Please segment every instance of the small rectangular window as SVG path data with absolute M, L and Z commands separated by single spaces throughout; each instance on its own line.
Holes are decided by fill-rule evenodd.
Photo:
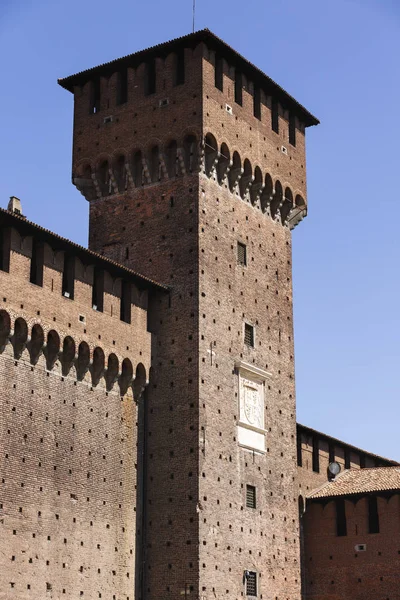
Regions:
M 351 465 L 351 459 L 350 450 L 347 448 L 345 448 L 345 469 L 350 469 Z
M 75 267 L 75 257 L 66 253 L 64 255 L 64 263 L 62 285 L 62 296 L 72 299 L 74 298 Z
M 296 146 L 296 119 L 294 114 L 290 113 L 289 118 L 289 143 L 294 146 Z
M 316 435 L 313 438 L 312 460 L 312 465 L 313 471 L 318 473 L 320 472 L 319 459 L 319 439 Z
M 117 105 L 123 104 L 127 102 L 128 98 L 128 72 L 126 67 L 125 69 L 118 73 L 117 92 Z
M 103 312 L 104 302 L 104 270 L 95 266 L 94 271 L 92 291 L 92 308 L 100 312 Z
M 0 270 L 7 272 L 9 272 L 10 264 L 11 237 L 11 228 L 0 228 Z
M 221 91 L 223 91 L 223 60 L 221 56 L 217 55 L 216 54 L 215 61 L 215 87 L 217 88 Z
M 302 440 L 301 435 L 298 430 L 297 433 L 297 464 L 298 466 L 302 466 Z
M 336 524 L 337 536 L 347 536 L 347 523 L 346 518 L 345 503 L 344 499 L 340 499 L 336 500 Z
M 380 529 L 379 528 L 379 521 L 378 504 L 376 496 L 369 496 L 368 499 L 368 513 L 369 533 L 379 533 Z
M 246 345 L 252 347 L 254 347 L 254 328 L 252 325 L 245 323 L 244 336 L 244 340 Z
M 246 571 L 245 575 L 246 585 L 246 596 L 256 597 L 257 595 L 257 573 L 253 571 Z
M 366 456 L 364 454 L 360 454 L 359 461 L 360 459 L 360 467 L 361 469 L 365 468 L 366 464 Z
M 30 282 L 39 286 L 43 286 L 44 255 L 44 243 L 39 242 L 34 238 L 32 240 L 32 250 L 30 272 Z
M 247 264 L 247 248 L 245 244 L 238 242 L 237 247 L 237 261 L 239 265 L 246 266 Z
M 91 82 L 90 93 L 90 100 L 89 113 L 92 114 L 99 112 L 100 108 L 100 101 L 101 91 L 100 78 L 97 78 Z
M 274 100 L 272 101 L 271 112 L 271 122 L 272 130 L 277 133 L 279 133 L 279 108 L 278 103 Z
M 155 59 L 151 59 L 146 65 L 145 78 L 145 95 L 150 95 L 156 92 L 156 64 Z
M 123 279 L 121 287 L 120 312 L 120 319 L 127 323 L 131 323 L 131 286 L 130 282 L 124 281 Z
M 258 87 L 254 87 L 253 106 L 253 111 L 254 115 L 257 119 L 261 120 L 261 99 L 260 90 Z
M 246 507 L 254 509 L 256 508 L 256 490 L 255 486 L 250 485 L 246 485 Z
M 179 85 L 184 84 L 185 80 L 185 58 L 184 49 L 183 49 L 178 52 L 178 53 L 176 57 L 176 64 L 175 81 L 175 85 Z
M 235 102 L 240 105 L 242 105 L 243 98 L 242 96 L 243 88 L 242 77 L 242 73 L 236 69 L 235 72 Z

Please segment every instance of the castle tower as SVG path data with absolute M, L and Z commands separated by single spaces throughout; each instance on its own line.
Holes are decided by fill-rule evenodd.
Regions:
M 291 252 L 291 231 L 306 214 L 305 128 L 319 122 L 284 90 L 207 29 L 60 80 L 61 86 L 74 93 L 73 182 L 89 202 L 90 218 L 89 248 L 170 287 L 170 295 L 158 296 L 149 309 L 149 330 L 152 335 L 152 368 L 144 402 L 139 409 L 136 599 L 235 599 L 247 596 L 300 600 L 298 501 L 296 489 L 296 421 L 294 372 Z

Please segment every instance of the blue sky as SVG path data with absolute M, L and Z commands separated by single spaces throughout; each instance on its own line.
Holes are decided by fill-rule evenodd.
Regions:
M 275 79 L 321 120 L 321 125 L 308 130 L 307 153 L 309 216 L 293 233 L 297 399 L 299 421 L 377 453 L 399 459 L 398 424 L 400 420 L 399 347 L 400 334 L 398 206 L 400 202 L 396 179 L 399 168 L 399 108 L 400 4 L 394 0 L 338 0 L 326 3 L 320 0 L 261 0 L 221 2 L 197 0 L 196 28 L 208 27 Z M 72 96 L 57 86 L 56 79 L 191 31 L 192 0 L 107 1 L 103 0 L 2 0 L 0 7 L 0 49 L 2 82 L 0 155 L 2 175 L 0 179 L 1 206 L 6 206 L 10 194 L 21 197 L 25 214 L 34 221 L 80 243 L 87 244 L 88 204 L 70 183 L 72 116 Z

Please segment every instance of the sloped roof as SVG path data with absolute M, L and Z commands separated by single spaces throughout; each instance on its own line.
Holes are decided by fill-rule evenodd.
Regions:
M 170 288 L 128 268 L 102 255 L 82 246 L 47 229 L 28 220 L 23 216 L 4 209 L 0 207 L 0 224 L 6 224 L 15 227 L 16 230 L 23 231 L 25 235 L 37 235 L 41 240 L 46 242 L 54 248 L 58 248 L 65 251 L 72 251 L 85 262 L 92 261 L 110 272 L 133 281 L 140 287 L 147 287 L 157 288 L 161 290 L 168 291 Z
M 376 468 L 352 469 L 346 470 L 335 478 L 335 480 L 326 483 L 320 487 L 312 491 L 307 497 L 310 501 L 316 499 L 358 495 L 388 491 L 400 491 L 400 467 L 378 467 Z
M 320 121 L 275 82 L 262 71 L 236 51 L 208 29 L 203 29 L 198 31 L 148 48 L 77 73 L 67 77 L 58 79 L 59 85 L 72 93 L 75 85 L 83 85 L 90 79 L 97 76 L 110 76 L 115 70 L 129 66 L 133 67 L 137 66 L 142 62 L 158 56 L 165 56 L 169 53 L 185 47 L 195 47 L 198 43 L 203 42 L 211 49 L 218 50 L 225 58 L 244 72 L 249 74 L 250 78 L 268 92 L 276 97 L 286 107 L 296 112 L 306 126 L 318 125 Z

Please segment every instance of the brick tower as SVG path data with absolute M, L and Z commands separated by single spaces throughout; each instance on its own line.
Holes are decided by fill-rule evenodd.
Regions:
M 90 218 L 89 248 L 170 287 L 170 295 L 161 296 L 150 306 L 148 328 L 152 335 L 152 367 L 145 397 L 139 409 L 139 426 L 137 503 L 132 497 L 132 518 L 137 520 L 136 599 L 237 599 L 245 596 L 299 600 L 301 595 L 296 467 L 296 426 L 293 343 L 291 253 L 291 230 L 306 215 L 305 128 L 319 122 L 272 80 L 206 29 L 61 80 L 60 84 L 74 94 L 73 182 L 89 202 Z

